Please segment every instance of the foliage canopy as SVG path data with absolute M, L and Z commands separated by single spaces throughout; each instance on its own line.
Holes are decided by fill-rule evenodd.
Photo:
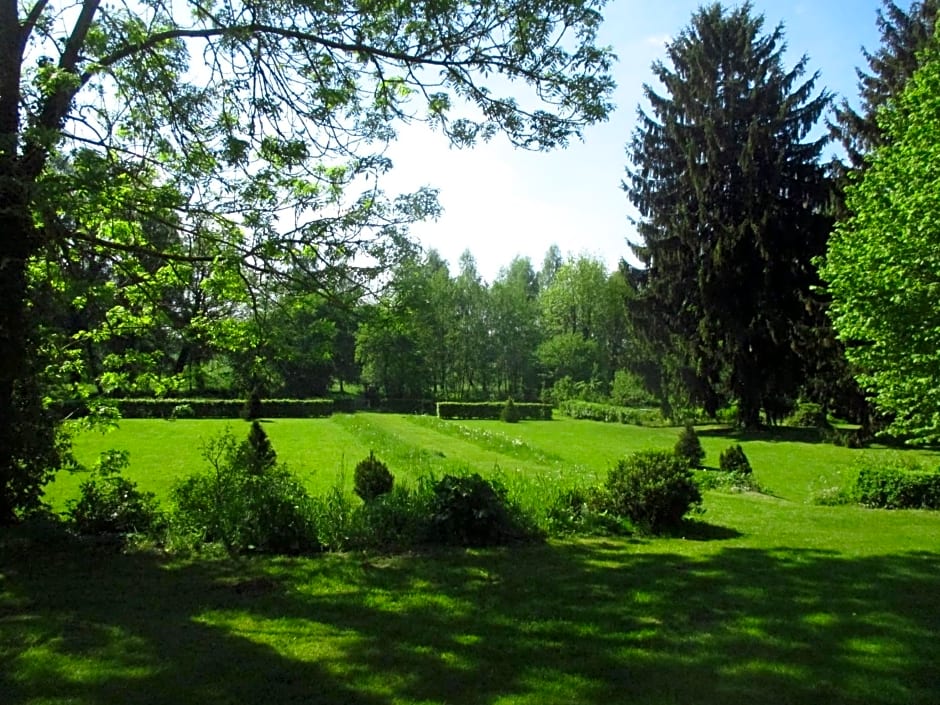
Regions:
M 894 418 L 889 429 L 913 441 L 940 442 L 940 285 L 940 206 L 936 198 L 940 181 L 940 49 L 935 41 L 923 56 L 922 67 L 911 77 L 899 98 L 880 114 L 879 122 L 889 141 L 874 151 L 864 172 L 847 190 L 847 205 L 852 215 L 836 225 L 821 271 L 832 297 L 831 314 L 837 331 L 846 345 L 846 354 L 859 371 L 858 380 L 880 410 Z
M 152 326 L 159 313 L 144 304 L 178 274 L 196 285 L 185 294 L 194 300 L 209 292 L 251 313 L 257 302 L 245 291 L 264 277 L 290 274 L 327 297 L 379 272 L 406 246 L 405 226 L 438 210 L 433 190 L 386 199 L 376 181 L 392 166 L 382 153 L 397 123 L 420 119 L 435 125 L 460 147 L 503 133 L 518 146 L 541 149 L 557 146 L 609 113 L 611 53 L 595 43 L 603 0 L 533 3 L 521 0 L 293 3 L 200 2 L 112 4 L 91 0 L 70 4 L 1 0 L 0 15 L 0 301 L 0 523 L 12 520 L 43 475 L 30 459 L 46 453 L 22 450 L 20 440 L 33 434 L 13 430 L 18 410 L 43 393 L 33 381 L 54 355 L 26 333 L 36 299 L 31 275 L 80 262 L 107 281 L 120 271 L 137 300 L 113 302 L 107 323 L 127 334 Z M 194 317 L 203 333 L 209 320 L 198 307 Z M 246 332 L 236 326 L 225 334 L 244 342 Z M 30 417 L 36 430 L 49 426 L 37 412 Z M 145 350 L 134 359 L 143 367 L 152 351 Z M 47 289 L 62 289 L 57 279 Z

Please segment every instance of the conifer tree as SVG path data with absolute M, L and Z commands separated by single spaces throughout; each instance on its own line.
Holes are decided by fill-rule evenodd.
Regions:
M 893 0 L 884 0 L 884 7 L 877 12 L 877 24 L 881 37 L 881 46 L 873 53 L 863 49 L 870 73 L 856 68 L 861 106 L 857 112 L 845 98 L 834 110 L 835 120 L 829 124 L 831 134 L 842 143 L 851 167 L 856 169 L 864 167 L 864 156 L 885 142 L 886 136 L 876 120 L 877 112 L 890 100 L 898 97 L 911 76 L 921 63 L 920 56 L 934 34 L 940 8 L 940 0 L 920 0 L 913 2 L 906 13 Z
M 644 87 L 651 112 L 640 109 L 639 124 L 627 149 L 630 162 L 624 188 L 640 215 L 635 224 L 641 241 L 632 248 L 644 266 L 627 274 L 638 295 L 630 310 L 636 329 L 658 350 L 666 368 L 695 401 L 712 413 L 724 401 L 736 401 L 743 426 L 758 425 L 761 411 L 778 418 L 801 382 L 801 360 L 792 331 L 805 314 L 804 296 L 816 279 L 811 258 L 823 251 L 830 221 L 823 213 L 829 190 L 818 158 L 827 139 L 805 139 L 830 100 L 826 91 L 815 93 L 816 74 L 804 80 L 808 60 L 805 56 L 787 71 L 783 64 L 784 37 L 781 25 L 764 35 L 762 18 L 747 3 L 732 11 L 715 4 L 696 11 L 689 26 L 667 47 L 668 63 L 656 62 L 652 68 L 665 91 Z

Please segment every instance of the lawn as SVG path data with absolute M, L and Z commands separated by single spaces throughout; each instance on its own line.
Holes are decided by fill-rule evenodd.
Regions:
M 155 552 L 123 555 L 106 545 L 80 543 L 39 526 L 0 533 L 0 703 L 353 703 L 362 705 L 452 703 L 729 703 L 935 704 L 940 690 L 940 513 L 815 506 L 807 501 L 817 487 L 846 480 L 859 453 L 872 453 L 801 441 L 798 434 L 736 438 L 719 429 L 702 429 L 708 464 L 730 443 L 741 441 L 767 494 L 706 493 L 704 512 L 683 537 L 574 539 L 494 550 L 452 551 L 394 557 L 346 555 L 309 558 L 178 559 Z M 313 491 L 331 485 L 373 447 L 400 478 L 455 467 L 543 481 L 572 481 L 586 474 L 600 477 L 617 457 L 634 449 L 672 446 L 678 432 L 557 419 L 509 426 L 492 422 L 441 423 L 416 417 L 359 415 L 307 421 L 279 420 L 265 426 L 281 458 L 303 475 Z M 131 476 L 163 495 L 174 479 L 199 467 L 198 438 L 224 427 L 224 422 L 125 422 L 116 434 L 79 438 L 78 451 L 87 460 L 105 446 L 131 449 Z M 60 476 L 49 495 L 61 507 L 82 477 Z M 936 454 L 919 453 L 936 465 Z

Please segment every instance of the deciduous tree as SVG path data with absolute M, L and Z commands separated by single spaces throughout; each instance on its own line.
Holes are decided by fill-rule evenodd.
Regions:
M 407 223 L 435 211 L 433 195 L 427 191 L 389 201 L 376 187 L 376 178 L 390 167 L 381 150 L 399 120 L 429 120 L 461 146 L 504 132 L 514 144 L 535 148 L 556 146 L 609 113 L 611 53 L 595 44 L 602 0 L 532 3 L 527 0 L 444 0 L 432 3 L 368 2 L 243 2 L 239 0 L 121 3 L 0 0 L 0 233 L 0 471 L 0 522 L 10 521 L 24 505 L 17 487 L 36 455 L 22 450 L 22 434 L 13 428 L 25 394 L 34 396 L 31 362 L 37 343 L 28 336 L 27 267 L 47 247 L 75 237 L 98 247 L 145 253 L 170 261 L 181 259 L 128 228 L 63 228 L 62 193 L 49 176 L 72 160 L 79 144 L 104 156 L 129 183 L 157 180 L 173 197 L 161 206 L 177 212 L 179 227 L 197 231 L 196 221 L 213 223 L 212 236 L 223 239 L 239 255 L 228 262 L 237 273 L 247 266 L 274 273 L 299 264 L 325 288 L 354 273 L 352 265 L 366 263 L 366 274 L 385 266 Z M 523 92 L 487 78 L 496 75 L 527 87 Z M 197 259 L 223 265 L 214 256 L 188 255 L 182 261 Z M 102 182 L 87 182 L 83 187 L 94 191 Z M 141 205 L 128 198 L 128 213 Z
M 896 101 L 879 115 L 879 125 L 888 139 L 871 154 L 866 171 L 847 189 L 847 205 L 852 215 L 836 225 L 821 272 L 832 298 L 830 314 L 848 355 L 858 371 L 858 381 L 873 397 L 875 405 L 894 419 L 889 429 L 916 442 L 940 442 L 940 223 L 940 203 L 936 200 L 940 181 L 940 50 L 935 39 L 923 56 L 923 66 L 915 72 Z

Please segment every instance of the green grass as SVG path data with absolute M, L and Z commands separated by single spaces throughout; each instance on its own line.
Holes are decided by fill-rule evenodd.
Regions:
M 97 543 L 80 543 L 39 526 L 0 532 L 0 703 L 342 703 L 365 704 L 721 703 L 934 704 L 940 682 L 940 513 L 815 506 L 808 502 L 815 488 L 847 480 L 858 455 L 886 451 L 856 451 L 806 441 L 794 432 L 738 438 L 719 430 L 701 429 L 708 465 L 732 442 L 741 442 L 767 494 L 706 492 L 705 513 L 686 525 L 685 537 L 572 540 L 486 551 L 454 551 L 388 558 L 347 555 L 303 559 L 179 560 L 154 552 L 123 555 Z M 508 424 L 463 421 L 443 427 L 434 420 L 403 416 L 360 415 L 265 424 L 280 457 L 304 475 L 312 489 L 329 486 L 373 447 L 398 476 L 460 468 L 549 483 L 572 482 L 587 473 L 601 478 L 616 458 L 635 449 L 672 447 L 679 429 L 648 429 L 565 420 Z M 78 452 L 89 460 L 100 448 L 123 445 L 132 452 L 131 476 L 162 494 L 175 477 L 199 467 L 198 439 L 224 422 L 125 422 L 119 433 L 79 438 Z M 59 505 L 78 484 L 64 475 L 49 492 Z M 937 453 L 910 452 L 936 466 Z

